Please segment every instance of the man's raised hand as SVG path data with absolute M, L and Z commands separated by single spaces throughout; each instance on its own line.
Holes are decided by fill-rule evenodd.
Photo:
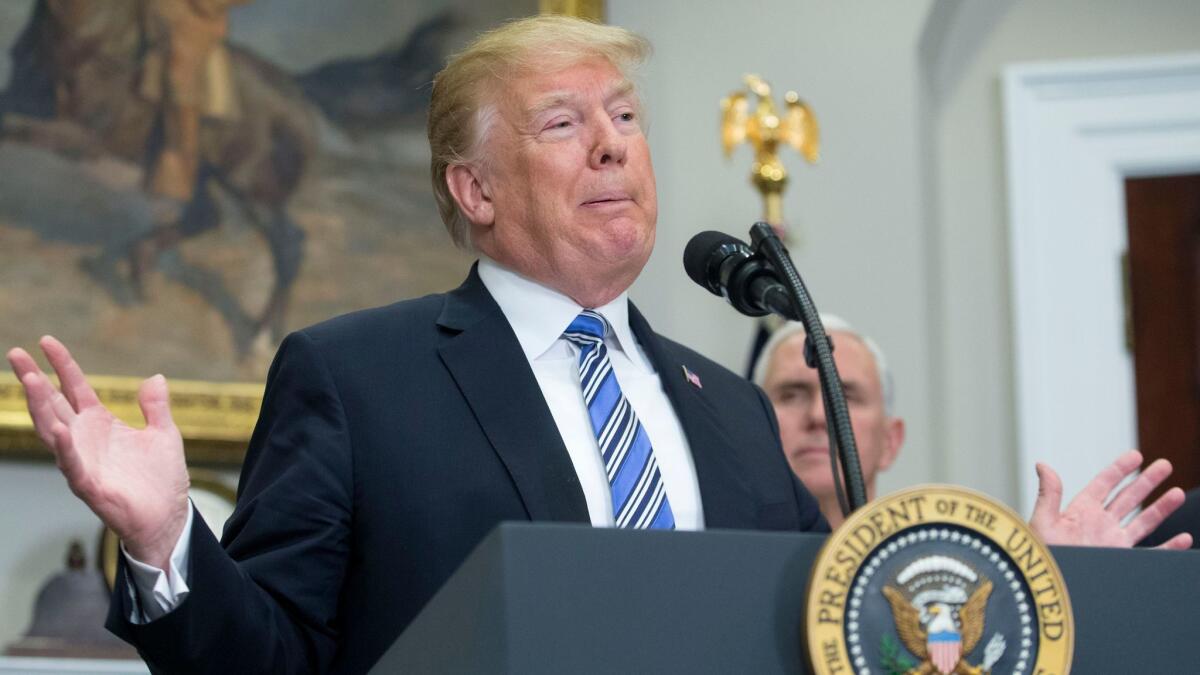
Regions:
M 1122 524 L 1125 518 L 1134 511 L 1149 494 L 1170 475 L 1172 468 L 1168 461 L 1160 459 L 1152 463 L 1106 503 L 1110 493 L 1120 482 L 1137 471 L 1142 462 L 1142 456 L 1136 449 L 1125 453 L 1104 469 L 1072 500 L 1065 511 L 1061 511 L 1063 484 L 1056 472 L 1047 465 L 1038 463 L 1039 492 L 1029 524 L 1047 544 L 1111 547 L 1131 547 L 1146 536 L 1183 503 L 1184 493 L 1179 487 L 1172 488 L 1130 520 L 1126 526 Z M 1181 550 L 1191 547 L 1193 537 L 1185 533 L 1173 538 L 1156 548 Z
M 166 380 L 160 374 L 143 381 L 137 397 L 147 424 L 144 429 L 133 429 L 115 417 L 101 402 L 65 346 L 47 335 L 39 343 L 60 381 L 60 391 L 26 351 L 15 347 L 6 356 L 25 391 L 28 406 L 37 434 L 54 455 L 71 489 L 98 517 L 120 537 L 130 555 L 143 562 L 168 571 L 170 555 L 186 523 L 188 511 L 188 478 L 181 436 L 171 417 Z

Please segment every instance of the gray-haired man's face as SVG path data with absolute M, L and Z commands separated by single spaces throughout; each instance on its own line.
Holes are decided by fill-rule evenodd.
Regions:
M 774 407 L 780 425 L 781 441 L 790 466 L 805 485 L 821 502 L 828 518 L 826 505 L 836 502 L 830 463 L 826 419 L 816 370 L 808 367 L 803 354 L 805 334 L 799 333 L 781 343 L 770 357 L 764 387 Z M 835 346 L 834 357 L 842 380 L 868 491 L 873 497 L 875 476 L 893 463 L 903 441 L 903 421 L 886 415 L 879 376 L 872 353 L 855 335 L 836 331 L 831 334 Z

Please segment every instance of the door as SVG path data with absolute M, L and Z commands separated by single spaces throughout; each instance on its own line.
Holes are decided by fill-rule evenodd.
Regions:
M 1125 184 L 1129 250 L 1130 337 L 1134 360 L 1138 437 L 1141 450 L 1147 458 L 1167 457 L 1176 468 L 1170 483 L 1187 489 L 1200 485 L 1200 174 L 1126 179 Z

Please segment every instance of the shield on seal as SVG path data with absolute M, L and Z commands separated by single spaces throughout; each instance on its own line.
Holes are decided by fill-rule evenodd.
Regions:
M 929 634 L 927 642 L 931 662 L 942 675 L 948 675 L 953 672 L 961 654 L 961 640 L 959 632 L 940 631 Z

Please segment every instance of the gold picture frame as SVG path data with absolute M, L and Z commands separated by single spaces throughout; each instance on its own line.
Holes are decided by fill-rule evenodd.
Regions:
M 605 21 L 605 0 L 539 0 L 539 9 L 541 13 L 563 14 L 582 18 L 592 21 L 601 22 Z
M 263 384 L 209 382 L 172 379 L 169 383 L 172 415 L 183 436 L 188 464 L 227 467 L 239 467 L 257 418 L 264 389 Z M 48 460 L 52 457 L 43 447 L 34 431 L 21 386 L 13 374 L 0 374 L 0 459 Z M 136 398 L 142 379 L 127 377 L 93 376 L 88 378 L 103 404 L 127 424 L 140 428 L 145 423 Z
M 219 382 L 173 379 L 169 383 L 173 417 L 183 436 L 188 464 L 232 468 L 240 466 L 260 409 L 264 387 L 262 383 Z M 0 371 L 0 460 L 25 460 L 46 461 L 52 458 L 36 435 L 27 410 L 21 385 L 12 374 Z M 118 417 L 132 426 L 140 427 L 145 424 L 137 402 L 137 392 L 142 382 L 142 378 L 117 376 L 90 376 L 89 380 L 102 402 Z M 605 19 L 605 0 L 538 0 L 538 8 L 541 13 L 565 14 L 599 22 Z

